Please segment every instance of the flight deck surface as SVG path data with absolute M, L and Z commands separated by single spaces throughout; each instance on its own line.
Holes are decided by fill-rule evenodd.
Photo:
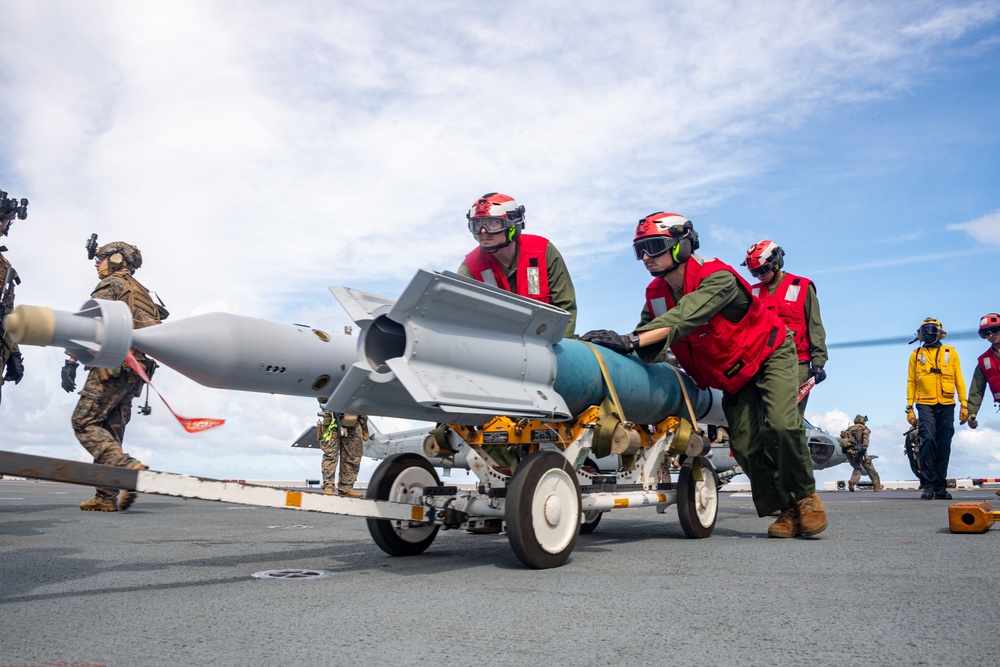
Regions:
M 686 539 L 672 506 L 663 516 L 651 511 L 607 512 L 594 533 L 582 536 L 565 566 L 542 571 L 525 568 L 510 549 L 505 535 L 479 535 L 443 530 L 425 554 L 407 558 L 389 557 L 374 544 L 361 518 L 144 495 L 125 513 L 81 512 L 77 505 L 91 495 L 86 487 L 44 482 L 2 480 L 0 488 L 0 666 L 349 664 L 520 665 L 692 665 L 993 664 L 1000 592 L 995 565 L 1000 546 L 1000 526 L 979 535 L 949 533 L 947 507 L 954 502 L 986 501 L 1000 507 L 993 489 L 957 490 L 952 501 L 920 501 L 918 491 L 823 492 L 831 526 L 817 538 L 784 540 L 765 538 L 769 518 L 757 518 L 748 493 L 722 492 L 714 535 L 704 540 Z

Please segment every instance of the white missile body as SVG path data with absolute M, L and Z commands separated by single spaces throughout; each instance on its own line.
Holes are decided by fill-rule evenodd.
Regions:
M 683 395 L 689 394 L 697 419 L 722 417 L 717 392 L 699 390 L 688 377 L 663 364 L 646 365 L 633 355 L 625 356 L 562 337 L 569 315 L 561 309 L 497 289 L 453 273 L 420 270 L 397 301 L 343 287 L 329 288 L 361 330 L 359 337 L 223 313 L 212 313 L 133 331 L 131 315 L 124 303 L 90 300 L 77 314 L 21 305 L 6 320 L 8 331 L 22 344 L 62 346 L 88 366 L 117 367 L 131 346 L 202 384 L 210 387 L 300 396 L 329 397 L 326 408 L 337 411 L 467 425 L 484 424 L 497 415 L 554 421 L 568 420 L 606 398 L 610 381 L 617 389 L 627 419 L 644 424 L 657 423 L 671 414 L 689 416 Z

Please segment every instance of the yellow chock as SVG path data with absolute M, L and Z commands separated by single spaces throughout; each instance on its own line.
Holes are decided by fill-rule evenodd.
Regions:
M 986 502 L 966 502 L 952 504 L 949 508 L 949 527 L 952 533 L 985 533 L 995 521 L 1000 520 L 1000 511 L 996 511 Z

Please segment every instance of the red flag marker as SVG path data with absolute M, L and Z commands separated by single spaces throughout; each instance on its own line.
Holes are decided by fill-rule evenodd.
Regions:
M 133 370 L 139 375 L 141 379 L 153 389 L 161 399 L 171 413 L 180 423 L 185 430 L 190 433 L 195 433 L 202 432 L 222 425 L 226 422 L 224 419 L 202 418 L 188 418 L 178 415 L 171 407 L 160 392 L 155 388 L 147 374 L 144 367 L 139 363 L 130 350 L 127 354 L 126 361 Z
M 801 402 L 805 396 L 809 393 L 816 384 L 815 376 L 811 376 L 799 387 L 798 392 L 797 402 Z

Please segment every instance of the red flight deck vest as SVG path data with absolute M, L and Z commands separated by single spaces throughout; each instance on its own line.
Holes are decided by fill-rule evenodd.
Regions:
M 992 393 L 994 402 L 1000 403 L 1000 360 L 991 348 L 978 358 L 978 365 L 984 376 Z
M 786 325 L 757 299 L 751 299 L 748 311 L 740 321 L 734 323 L 717 313 L 705 324 L 670 347 L 683 368 L 700 388 L 715 387 L 731 394 L 739 391 L 759 370 L 761 365 L 786 339 Z M 695 257 L 687 261 L 682 289 L 682 296 L 690 293 L 697 289 L 705 277 L 718 271 L 727 271 L 734 275 L 742 289 L 749 295 L 751 287 L 733 268 L 717 259 L 706 260 L 702 265 Z M 654 318 L 676 306 L 669 286 L 663 278 L 655 278 L 646 289 L 647 307 Z
M 548 268 L 546 262 L 546 252 L 550 241 L 541 236 L 521 234 L 518 238 L 518 255 L 516 271 L 516 293 L 548 304 L 552 302 L 548 281 Z M 509 292 L 511 291 L 505 272 L 493 254 L 485 251 L 481 248 L 476 248 L 465 257 L 464 262 L 473 277 L 477 280 Z
M 805 310 L 805 304 L 809 286 L 816 287 L 811 280 L 785 272 L 785 276 L 772 295 L 764 283 L 756 283 L 751 289 L 753 295 L 761 300 L 767 308 L 780 317 L 792 332 L 798 355 L 799 361 L 811 361 L 811 344 Z

